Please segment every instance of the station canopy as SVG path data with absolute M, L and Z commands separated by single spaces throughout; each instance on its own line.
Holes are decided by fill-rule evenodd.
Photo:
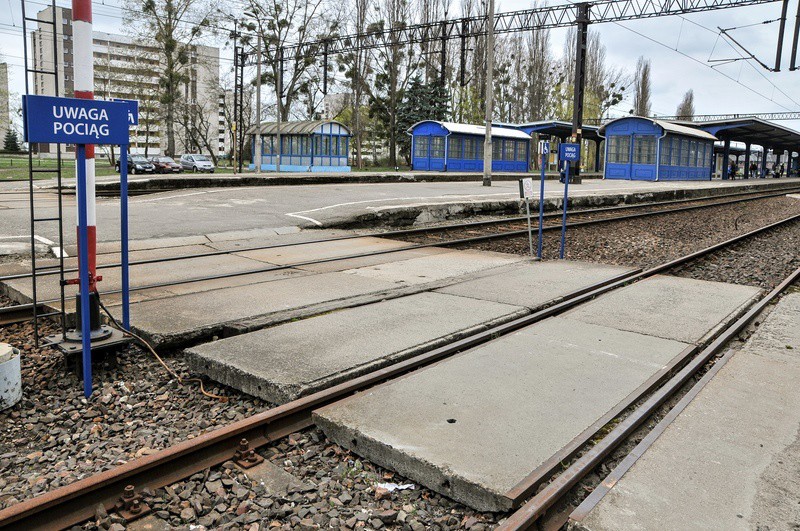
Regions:
M 324 125 L 331 124 L 336 124 L 340 126 L 345 130 L 349 132 L 348 128 L 339 122 L 327 120 L 305 120 L 303 121 L 288 121 L 280 123 L 280 133 L 283 135 L 308 135 L 320 132 L 319 128 Z M 278 131 L 278 126 L 277 122 L 263 122 L 260 124 L 251 126 L 246 132 L 246 134 L 254 134 L 258 133 L 264 135 L 276 135 Z
M 765 146 L 779 151 L 800 152 L 800 132 L 782 126 L 777 124 L 754 117 L 743 117 L 729 119 L 695 123 L 689 122 L 682 122 L 682 124 L 702 129 L 712 134 L 721 140 L 728 140 Z
M 568 138 L 572 135 L 572 122 L 556 120 L 547 120 L 520 124 L 501 124 L 509 127 L 513 127 L 523 131 L 528 134 L 534 133 L 553 136 L 564 140 Z M 597 142 L 603 140 L 598 133 L 600 127 L 583 124 L 582 129 L 582 138 Z

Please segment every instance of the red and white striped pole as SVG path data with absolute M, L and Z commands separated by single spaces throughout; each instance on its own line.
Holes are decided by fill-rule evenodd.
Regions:
M 74 98 L 94 100 L 93 87 L 94 78 L 93 59 L 92 10 L 91 0 L 72 0 L 73 36 L 74 76 Z M 96 217 L 95 184 L 95 152 L 94 145 L 86 145 L 86 160 L 85 165 L 87 205 L 89 286 L 92 293 L 96 291 Z

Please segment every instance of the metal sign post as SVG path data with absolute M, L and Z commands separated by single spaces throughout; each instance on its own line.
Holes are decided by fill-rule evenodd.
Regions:
M 529 244 L 531 256 L 534 254 L 533 247 L 530 207 L 530 198 L 534 196 L 533 181 L 531 178 L 524 178 L 519 180 L 520 196 L 525 202 L 528 228 Z
M 565 255 L 566 229 L 567 210 L 568 200 L 568 189 L 570 178 L 570 167 L 572 162 L 578 162 L 580 159 L 580 144 L 572 143 L 563 143 L 559 145 L 559 164 L 566 161 L 565 169 L 564 189 L 562 223 L 561 238 L 559 258 L 563 259 Z
M 123 298 L 123 319 L 125 328 L 129 328 L 128 303 L 127 188 L 127 158 L 130 103 L 126 103 L 77 98 L 66 98 L 28 95 L 23 97 L 23 116 L 25 141 L 29 143 L 52 143 L 75 144 L 77 165 L 76 180 L 78 210 L 79 284 L 80 302 L 77 309 L 80 319 L 80 330 L 70 333 L 64 343 L 80 341 L 82 357 L 84 392 L 87 399 L 92 395 L 92 342 L 108 339 L 112 334 L 109 328 L 100 326 L 99 309 L 93 309 L 92 296 L 96 294 L 95 282 L 100 279 L 92 276 L 93 263 L 91 239 L 89 226 L 90 204 L 90 176 L 87 170 L 87 145 L 107 144 L 120 146 L 120 162 Z M 76 346 L 66 346 L 66 351 L 76 351 Z
M 545 170 L 546 162 L 550 152 L 550 142 L 542 139 L 539 143 L 539 152 L 541 156 L 541 176 L 540 187 L 539 208 L 538 231 L 537 257 L 542 260 L 543 240 L 544 201 L 545 197 Z

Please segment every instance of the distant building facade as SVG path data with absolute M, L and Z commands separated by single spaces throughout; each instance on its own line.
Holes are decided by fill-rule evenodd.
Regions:
M 126 36 L 101 32 L 93 32 L 94 78 L 94 96 L 99 99 L 131 99 L 139 101 L 139 125 L 130 129 L 131 153 L 153 156 L 163 154 L 177 156 L 185 152 L 201 152 L 218 154 L 225 151 L 224 114 L 220 99 L 219 76 L 220 61 L 219 48 L 199 45 L 193 46 L 190 57 L 189 80 L 182 88 L 182 98 L 176 109 L 175 137 L 177 153 L 166 153 L 166 130 L 158 101 L 160 91 L 158 73 L 159 56 L 157 49 L 138 43 Z M 71 8 L 56 7 L 58 86 L 58 95 L 72 97 L 74 89 L 74 67 Z M 33 33 L 31 50 L 35 70 L 52 71 L 54 63 L 53 34 L 51 25 L 41 22 Z M 43 95 L 55 95 L 55 77 L 37 72 L 34 76 L 33 93 Z M 53 21 L 51 6 L 36 14 L 40 21 Z M 42 143 L 37 149 L 42 155 L 55 154 L 55 147 Z M 74 146 L 62 146 L 62 153 L 73 153 Z M 98 148 L 98 154 L 108 156 L 108 147 Z

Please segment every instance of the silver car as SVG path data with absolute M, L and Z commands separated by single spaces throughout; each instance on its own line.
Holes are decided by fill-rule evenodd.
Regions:
M 180 159 L 180 164 L 183 170 L 197 172 L 207 172 L 214 173 L 215 167 L 211 159 L 205 155 L 199 154 L 184 154 Z

